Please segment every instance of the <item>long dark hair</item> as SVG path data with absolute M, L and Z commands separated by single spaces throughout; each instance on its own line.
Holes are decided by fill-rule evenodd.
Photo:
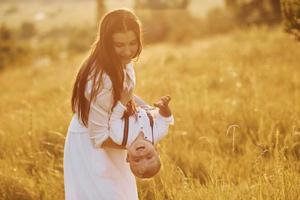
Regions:
M 113 47 L 113 43 L 112 34 L 120 32 L 132 31 L 135 33 L 138 43 L 138 49 L 136 53 L 133 57 L 135 58 L 139 56 L 142 50 L 141 35 L 141 30 L 139 20 L 133 12 L 125 9 L 119 9 L 107 13 L 102 19 L 100 24 L 97 38 L 92 47 L 90 53 L 81 66 L 76 78 L 73 88 L 71 103 L 73 113 L 77 112 L 79 117 L 84 125 L 87 126 L 91 102 L 95 99 L 96 95 L 100 92 L 101 86 L 102 74 L 106 73 L 112 82 L 113 92 L 113 108 L 120 98 L 123 87 L 124 76 L 123 69 L 121 62 L 118 58 Z M 85 92 L 88 81 L 92 81 L 92 86 L 90 96 L 86 99 Z M 134 103 L 132 99 L 129 104 L 129 113 L 134 108 Z

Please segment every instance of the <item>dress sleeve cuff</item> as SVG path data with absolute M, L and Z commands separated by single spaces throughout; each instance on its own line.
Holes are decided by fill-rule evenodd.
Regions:
M 171 124 L 169 125 L 174 125 L 174 119 L 173 115 L 172 115 L 168 117 L 163 117 L 163 116 L 159 114 L 159 118 L 160 116 L 165 122 Z
M 105 134 L 106 135 L 101 135 L 97 137 L 96 135 L 96 137 L 92 137 L 90 138 L 92 142 L 93 147 L 96 148 L 101 148 L 102 145 L 104 141 L 108 139 L 109 136 Z

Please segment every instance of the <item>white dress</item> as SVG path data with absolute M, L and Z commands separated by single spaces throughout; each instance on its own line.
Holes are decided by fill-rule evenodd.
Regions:
M 135 178 L 131 172 L 128 164 L 126 161 L 126 150 L 107 148 L 100 148 L 101 144 L 110 136 L 109 122 L 113 98 L 112 93 L 112 84 L 109 76 L 103 73 L 102 78 L 103 87 L 101 91 L 97 96 L 95 102 L 92 103 L 90 110 L 88 124 L 88 128 L 83 126 L 78 119 L 78 115 L 74 114 L 69 127 L 65 143 L 64 152 L 64 173 L 65 195 L 65 200 L 137 200 L 138 196 Z M 131 63 L 126 66 L 126 71 L 131 80 L 131 86 L 134 87 L 135 83 L 135 74 Z M 91 86 L 89 82 L 86 91 L 88 96 Z

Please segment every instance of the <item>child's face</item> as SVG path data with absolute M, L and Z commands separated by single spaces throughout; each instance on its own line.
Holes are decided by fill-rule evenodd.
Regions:
M 134 175 L 141 178 L 148 178 L 153 176 L 159 171 L 160 167 L 160 162 L 158 153 L 155 148 L 149 141 L 143 139 L 141 140 L 137 140 L 139 141 L 133 143 L 128 150 L 127 160 L 130 164 L 130 167 Z

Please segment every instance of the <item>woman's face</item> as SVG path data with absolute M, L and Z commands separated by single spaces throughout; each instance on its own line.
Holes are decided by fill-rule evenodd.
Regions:
M 138 48 L 138 40 L 134 32 L 130 30 L 126 32 L 119 32 L 115 33 L 112 35 L 113 45 L 115 52 L 119 58 L 122 64 L 126 65 L 127 64 L 133 59 L 137 52 Z

